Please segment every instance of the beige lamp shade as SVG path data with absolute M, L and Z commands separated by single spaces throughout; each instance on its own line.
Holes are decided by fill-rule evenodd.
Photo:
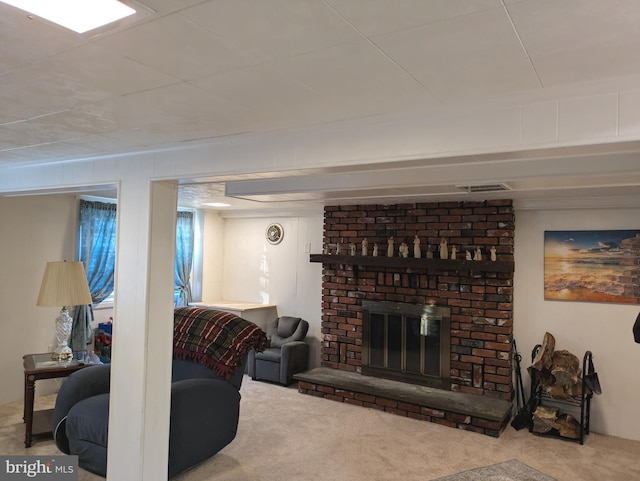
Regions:
M 91 304 L 92 301 L 83 264 L 82 262 L 72 262 L 61 261 L 57 262 L 48 262 L 45 269 L 37 302 L 37 306 L 52 306 L 59 307 Z

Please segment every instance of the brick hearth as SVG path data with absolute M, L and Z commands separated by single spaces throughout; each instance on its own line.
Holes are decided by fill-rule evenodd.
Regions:
M 298 383 L 299 392 L 336 401 L 383 411 L 412 418 L 498 437 L 510 419 L 513 405 L 509 402 L 460 392 L 450 391 L 366 376 L 352 372 L 320 367 L 307 372 L 294 375 Z
M 323 262 L 323 304 L 321 366 L 345 372 L 360 372 L 362 345 L 362 299 L 407 303 L 421 305 L 430 303 L 451 308 L 450 391 L 510 402 L 513 397 L 512 374 L 513 304 L 513 269 L 494 271 L 490 268 L 474 270 L 465 262 L 445 264 L 434 262 L 432 267 L 417 266 L 406 259 L 408 265 L 375 265 L 368 257 L 366 263 L 356 263 L 364 238 L 368 241 L 369 255 L 377 242 L 380 257 L 385 258 L 389 237 L 394 236 L 396 251 L 402 241 L 410 245 L 410 257 L 413 257 L 413 240 L 416 235 L 420 238 L 424 258 L 427 248 L 438 258 L 438 247 L 442 239 L 446 239 L 450 250 L 455 245 L 459 259 L 463 259 L 466 251 L 474 252 L 479 246 L 485 259 L 489 259 L 489 249 L 495 246 L 498 261 L 513 263 L 514 217 L 512 203 L 509 199 L 480 202 L 459 202 L 389 205 L 326 206 L 325 210 L 324 241 L 331 253 L 335 253 L 335 246 L 340 243 L 342 254 L 348 253 L 351 244 L 355 245 L 357 253 L 353 263 Z M 300 392 L 351 402 L 359 401 L 356 397 L 365 393 L 352 390 L 338 396 L 329 386 L 302 382 Z M 423 404 L 419 412 L 393 407 L 400 414 L 448 424 L 445 420 L 457 425 L 455 419 L 462 414 L 439 409 L 445 416 L 424 415 L 422 409 L 430 409 Z M 495 435 L 496 425 L 494 421 L 485 429 Z M 373 405 L 381 405 L 377 398 Z

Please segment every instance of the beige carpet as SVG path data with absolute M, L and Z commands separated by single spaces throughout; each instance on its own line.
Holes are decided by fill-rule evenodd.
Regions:
M 627 481 L 640 479 L 640 442 L 595 434 L 588 435 L 584 445 L 532 435 L 525 430 L 516 431 L 509 426 L 498 439 L 350 405 L 299 394 L 294 387 L 286 388 L 245 378 L 242 389 L 243 396 L 239 429 L 236 439 L 219 454 L 176 479 L 180 481 L 278 481 L 301 480 L 390 481 L 431 480 L 476 468 L 515 459 L 559 481 Z M 58 454 L 53 441 L 36 439 L 32 448 L 24 449 L 24 425 L 22 421 L 22 402 L 0 406 L 0 454 Z M 80 481 L 98 481 L 104 479 L 81 471 Z M 53 395 L 37 400 L 42 406 L 53 403 Z

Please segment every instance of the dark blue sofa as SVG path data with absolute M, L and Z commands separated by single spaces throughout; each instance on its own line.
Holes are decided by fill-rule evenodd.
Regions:
M 235 438 L 239 419 L 240 393 L 246 362 L 246 357 L 231 380 L 227 381 L 205 366 L 190 360 L 174 359 L 172 368 L 171 411 L 168 474 L 171 478 L 216 454 Z M 91 472 L 106 477 L 110 375 L 110 365 L 98 365 L 72 373 L 62 385 L 57 398 L 54 413 L 54 439 L 59 450 L 67 454 L 79 455 L 79 466 Z
M 174 339 L 172 372 L 168 473 L 169 479 L 214 455 L 236 438 L 240 405 L 240 391 L 249 350 L 263 351 L 267 343 L 266 334 L 253 323 L 224 312 L 200 308 L 177 308 L 174 314 Z M 97 365 L 74 372 L 63 383 L 59 391 L 54 409 L 53 428 L 56 445 L 64 453 L 79 456 L 79 466 L 93 473 L 106 477 L 110 380 L 111 365 Z

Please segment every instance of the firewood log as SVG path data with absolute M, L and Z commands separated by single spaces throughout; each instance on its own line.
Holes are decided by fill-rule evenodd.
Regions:
M 554 428 L 558 430 L 560 436 L 569 438 L 574 439 L 578 439 L 580 436 L 580 426 L 578 422 L 574 417 L 569 414 L 560 415 L 555 422 Z
M 572 390 L 571 386 L 564 386 L 557 384 L 550 384 L 542 387 L 548 395 L 553 399 L 566 400 L 572 399 Z
M 564 386 L 571 386 L 579 382 L 580 362 L 577 356 L 566 350 L 558 350 L 553 352 L 552 357 L 552 363 L 551 372 L 555 379 L 555 383 Z
M 538 406 L 535 411 L 533 415 L 533 431 L 539 433 L 546 433 L 555 428 L 555 423 L 558 416 L 558 409 L 553 407 L 545 406 Z
M 531 367 L 536 370 L 541 371 L 544 369 L 550 369 L 552 365 L 552 355 L 555 348 L 555 339 L 553 335 L 548 332 L 546 332 L 544 336 L 543 342 L 541 346 L 532 363 Z

